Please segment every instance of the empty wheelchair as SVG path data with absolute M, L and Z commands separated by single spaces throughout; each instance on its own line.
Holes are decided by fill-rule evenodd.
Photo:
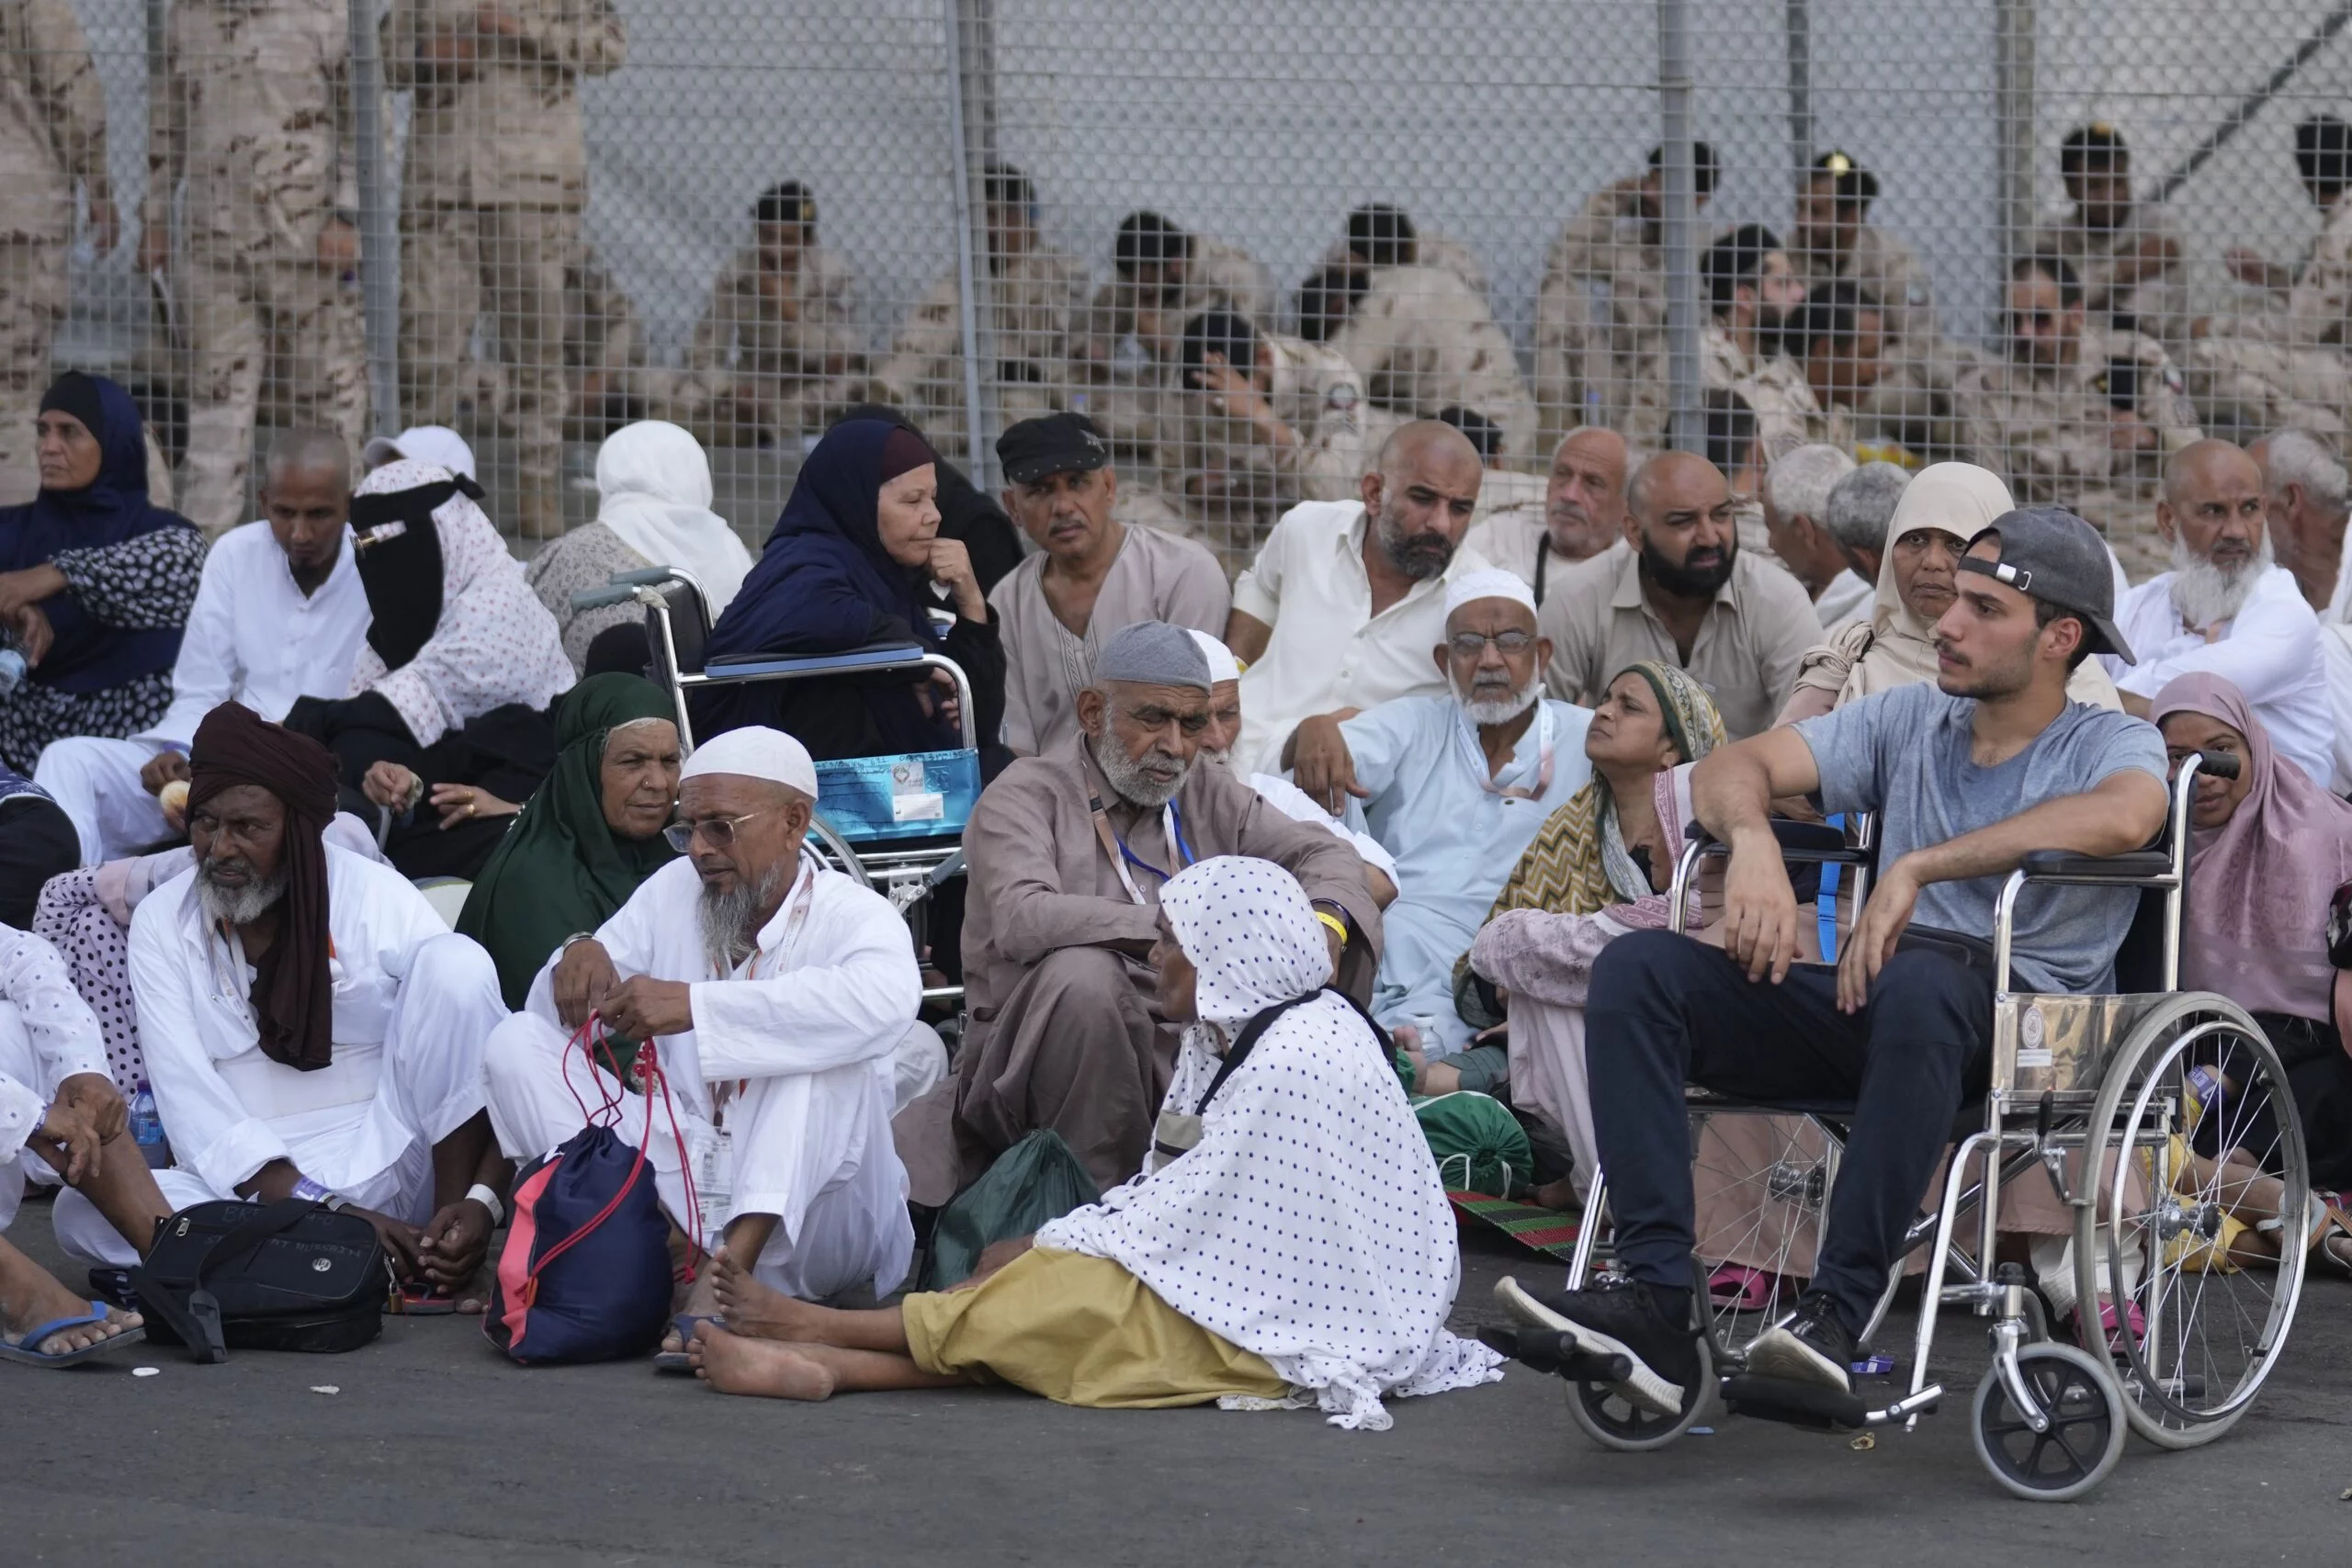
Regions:
M 2088 1493 L 2118 1461 L 2129 1430 L 2165 1449 L 2194 1448 L 2220 1437 L 2245 1414 L 2285 1350 L 2302 1282 L 2309 1179 L 2300 1127 L 2280 1059 L 2255 1020 L 2225 997 L 2177 989 L 2188 856 L 2188 815 L 2199 769 L 2233 775 L 2235 757 L 2191 758 L 2180 765 L 2160 847 L 2104 859 L 2047 851 L 2028 855 L 2000 893 L 1991 951 L 1996 987 L 1988 1095 L 1962 1115 L 1934 1208 L 1910 1226 L 1905 1253 L 1924 1253 L 1924 1284 L 1906 1386 L 1842 1395 L 1747 1375 L 1746 1348 L 1793 1305 L 1793 1288 L 1776 1289 L 1769 1302 L 1711 1303 L 1700 1348 L 1702 1369 L 1674 1416 L 1655 1416 L 1615 1394 L 1623 1362 L 1504 1334 L 1515 1354 L 1569 1381 L 1573 1418 L 1604 1447 L 1631 1450 L 1658 1448 L 1685 1433 L 1718 1399 L 1727 1412 L 1841 1429 L 1914 1425 L 1944 1393 L 1928 1377 L 1939 1307 L 1965 1306 L 1988 1322 L 1993 1360 L 1970 1401 L 1973 1445 L 1995 1480 L 2019 1497 L 2062 1502 Z M 1693 1126 L 1719 1118 L 1779 1118 L 1783 1128 L 1741 1165 L 1758 1201 L 1783 1206 L 1778 1222 L 1698 1235 L 1702 1265 L 1719 1264 L 1725 1235 L 1792 1268 L 1826 1212 L 1849 1105 L 1736 1102 L 1692 1090 Z M 2139 910 L 2118 958 L 2116 995 L 2047 995 L 2009 988 L 2014 915 L 2020 892 L 2038 883 L 2139 889 Z M 2041 1298 L 2017 1263 L 1996 1264 L 2001 1190 L 2017 1181 L 2047 1182 L 2072 1217 L 2072 1283 L 2093 1344 L 2101 1338 L 2100 1302 L 2113 1308 L 2103 1353 L 2055 1339 Z M 1871 852 L 1820 829 L 1781 825 L 1787 860 L 1847 864 L 1866 878 Z M 1610 1261 L 1600 1240 L 1608 1190 L 1597 1172 L 1567 1287 L 1576 1290 Z M 1728 851 L 1694 832 L 1675 880 L 1676 930 L 1702 861 Z M 1860 1340 L 1866 1353 L 1906 1273 L 1897 1266 Z M 2278 1235 L 2275 1263 L 2235 1245 L 2267 1227 Z

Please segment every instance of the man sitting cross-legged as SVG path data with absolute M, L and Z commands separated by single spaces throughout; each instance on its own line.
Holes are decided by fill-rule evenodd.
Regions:
M 1323 928 L 1298 881 L 1268 861 L 1229 855 L 1199 862 L 1161 888 L 1152 957 L 1161 1010 L 1189 1027 L 1156 1135 L 1166 1163 L 1042 1228 L 1001 1267 L 952 1292 L 917 1293 L 877 1312 L 834 1312 L 783 1299 L 724 1259 L 718 1275 L 725 1324 L 698 1325 L 693 1358 L 720 1392 L 819 1400 L 835 1392 L 943 1387 L 999 1379 L 1072 1405 L 1154 1407 L 1245 1398 L 1317 1404 L 1335 1426 L 1378 1430 L 1391 1424 L 1382 1396 L 1426 1394 L 1494 1380 L 1495 1356 L 1445 1331 L 1460 1273 L 1453 1225 L 1419 1127 L 1372 1029 L 1350 1002 L 1324 988 L 1333 971 Z
M 2067 671 L 2092 651 L 2132 658 L 2112 624 L 2112 576 L 2100 538 L 2085 521 L 2054 508 L 2007 512 L 1969 541 L 1954 601 L 1935 627 L 1941 673 L 1713 752 L 1694 772 L 1695 814 L 1730 850 L 1721 950 L 1664 931 L 1634 931 L 1606 946 L 1591 971 L 1586 1044 L 1593 1117 L 1627 1282 L 1623 1288 L 1539 1295 L 1504 1280 L 1498 1292 L 1521 1320 L 1572 1335 L 1587 1349 L 1633 1358 L 1623 1397 L 1657 1414 L 1674 1413 L 1698 1367 L 1691 1324 L 1693 1210 L 1685 1083 L 1752 1099 L 1853 1100 L 1857 1107 L 1811 1281 L 1792 1321 L 1761 1336 L 1749 1350 L 1748 1371 L 1849 1392 L 1849 1367 L 1961 1107 L 1986 1083 L 1994 981 L 1954 958 L 1897 944 L 1911 923 L 1988 939 L 2005 877 L 2036 849 L 2106 856 L 2139 849 L 2164 825 L 2167 803 L 2164 741 L 2145 721 L 2067 700 Z M 1880 872 L 1836 968 L 1792 963 L 1800 916 L 1766 813 L 1770 799 L 1814 794 L 1826 812 L 1878 812 Z M 2139 897 L 2134 889 L 2037 886 L 2018 902 L 2011 972 L 2022 991 L 2102 991 Z
M 594 1014 L 613 1037 L 656 1043 L 669 1099 L 646 1153 L 664 1210 L 695 1247 L 725 1243 L 731 1258 L 786 1295 L 820 1299 L 863 1288 L 887 1295 L 905 1275 L 913 1247 L 904 1171 L 893 1148 L 894 1054 L 914 1023 L 922 986 L 908 929 L 886 899 L 801 852 L 819 786 L 808 750 L 784 732 L 753 726 L 718 735 L 693 753 L 683 769 L 673 840 L 684 853 L 650 875 L 595 934 L 571 938 L 533 981 L 526 1007 L 493 1032 L 486 1053 L 491 1111 L 502 1148 L 517 1160 L 545 1154 L 582 1130 L 582 1104 L 622 1092 L 605 1072 L 576 1096 L 564 1077 L 570 1035 Z M 673 1115 L 688 1147 L 701 1215 L 689 1209 Z M 684 1308 L 695 1314 L 716 1311 L 706 1268 Z M 616 1131 L 634 1140 L 645 1123 L 632 1114 Z M 571 1063 L 571 1083 L 584 1085 L 585 1068 Z
M 177 1166 L 155 1178 L 172 1212 L 206 1200 L 306 1198 L 360 1214 L 375 1227 L 401 1283 L 419 1309 L 442 1308 L 471 1279 L 486 1251 L 505 1179 L 483 1110 L 481 1043 L 504 1013 L 492 961 L 471 940 L 451 934 L 421 893 L 391 869 L 321 840 L 335 805 L 334 763 L 324 749 L 229 701 L 208 714 L 192 737 L 188 821 L 196 865 L 141 900 L 131 921 L 128 963 L 146 1066 Z M 57 1233 L 67 1252 L 120 1268 L 135 1261 L 135 1250 L 76 1192 L 58 1199 Z

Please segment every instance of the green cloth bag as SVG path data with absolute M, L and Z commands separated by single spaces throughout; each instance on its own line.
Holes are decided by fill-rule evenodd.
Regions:
M 1448 1190 L 1467 1190 L 1493 1197 L 1514 1198 L 1530 1185 L 1534 1167 L 1533 1150 L 1525 1132 L 1510 1110 L 1489 1095 L 1466 1090 L 1413 1100 L 1415 1113 L 1438 1167 L 1442 1183 Z
M 1046 1223 L 1098 1201 L 1100 1193 L 1089 1172 L 1054 1131 L 1039 1128 L 998 1156 L 986 1172 L 955 1196 L 937 1216 L 918 1288 L 924 1292 L 944 1291 L 965 1280 L 975 1271 L 983 1250 L 997 1242 L 1030 1235 Z

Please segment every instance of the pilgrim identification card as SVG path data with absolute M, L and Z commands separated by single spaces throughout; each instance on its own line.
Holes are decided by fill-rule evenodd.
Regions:
M 942 820 L 944 815 L 944 792 L 930 789 L 926 770 L 921 761 L 902 760 L 891 765 L 892 811 L 894 822 Z
M 711 1140 L 702 1148 L 695 1173 L 695 1191 L 704 1246 L 715 1248 L 723 1238 L 731 1203 L 731 1186 L 734 1168 L 731 1149 L 731 1132 L 723 1126 L 714 1126 Z

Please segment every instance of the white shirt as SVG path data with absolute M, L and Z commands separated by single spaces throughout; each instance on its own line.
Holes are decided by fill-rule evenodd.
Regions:
M 22 1029 L 41 1080 L 28 1085 L 0 1071 L 0 1180 L 19 1180 L 14 1158 L 39 1124 L 50 1096 L 40 1091 L 43 1084 L 55 1085 L 81 1074 L 108 1075 L 104 1038 L 95 1015 L 75 991 L 63 958 L 45 939 L 0 924 L 0 999 L 13 1006 L 16 1024 Z
M 1367 516 L 1362 502 L 1303 502 L 1284 514 L 1234 587 L 1233 608 L 1273 628 L 1264 654 L 1244 671 L 1240 684 L 1243 728 L 1231 754 L 1237 773 L 1281 773 L 1281 749 L 1301 719 L 1342 708 L 1368 708 L 1398 696 L 1444 691 L 1433 651 L 1444 639 L 1444 586 L 1466 572 L 1487 569 L 1488 561 L 1469 548 L 1458 548 L 1442 576 L 1415 583 L 1405 597 L 1375 616 L 1371 612 L 1371 584 L 1362 558 Z
M 133 739 L 157 746 L 187 750 L 203 716 L 225 701 L 237 700 L 271 722 L 279 722 L 301 695 L 334 700 L 349 695 L 351 672 L 372 620 L 347 532 L 327 580 L 309 595 L 302 594 L 266 522 L 257 521 L 232 529 L 214 543 L 207 556 L 173 674 L 174 701 L 157 723 Z
M 2324 784 L 2334 776 L 2336 731 L 2321 648 L 2319 621 L 2303 599 L 2291 571 L 2274 566 L 2265 573 L 2222 639 L 2212 643 L 2183 623 L 2170 593 L 2177 573 L 2165 572 L 2131 591 L 2119 604 L 2115 622 L 2140 661 L 2132 667 L 2110 656 L 2101 656 L 2119 690 L 2151 699 L 2177 676 L 2196 672 L 2219 674 L 2238 686 L 2267 729 L 2276 751 L 2301 765 L 2312 780 Z
M 1833 634 L 1847 623 L 1868 617 L 1873 606 L 1875 595 L 1874 585 L 1850 570 L 1838 574 L 1815 602 L 1815 612 L 1826 635 Z
M 1250 775 L 1248 782 L 1253 791 L 1273 807 L 1294 820 L 1323 828 L 1350 843 L 1367 865 L 1380 871 L 1395 887 L 1398 883 L 1398 869 L 1394 856 L 1374 837 L 1333 818 L 1289 779 L 1261 773 Z
M 263 1054 L 250 996 L 253 973 L 233 933 L 222 935 L 205 916 L 191 868 L 149 894 L 133 911 L 129 942 L 129 972 L 151 1084 L 176 1158 L 215 1191 L 229 1192 L 275 1159 L 289 1159 L 330 1189 L 347 1190 L 392 1167 L 417 1136 L 390 1096 L 378 1095 L 387 1038 L 403 978 L 420 944 L 448 931 L 421 893 L 391 868 L 327 843 L 334 1060 L 325 1069 L 300 1072 Z

